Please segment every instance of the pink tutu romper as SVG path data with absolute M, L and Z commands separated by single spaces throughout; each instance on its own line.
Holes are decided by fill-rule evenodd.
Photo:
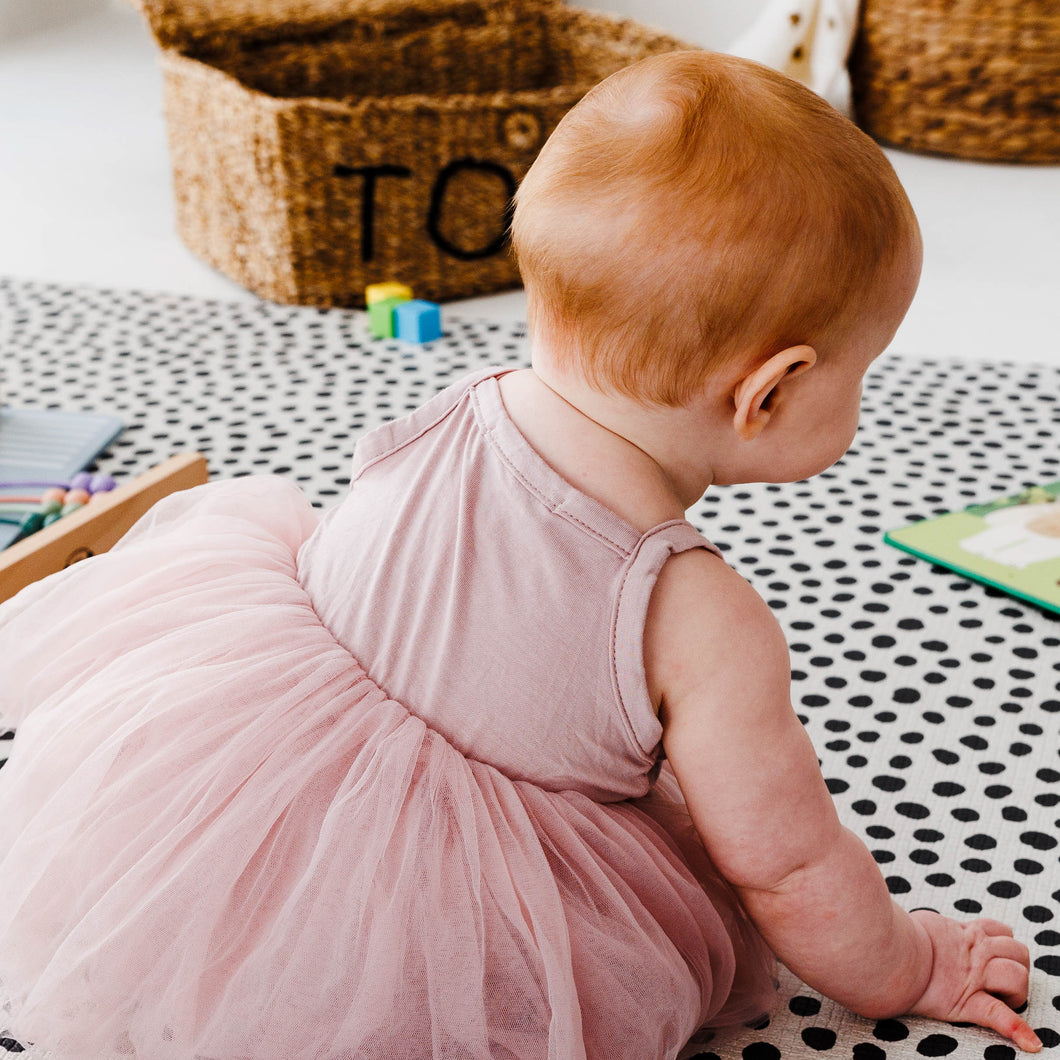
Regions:
M 566 482 L 534 452 L 506 415 L 495 369 L 457 383 L 412 414 L 364 436 L 356 450 L 350 494 L 321 520 L 296 487 L 268 476 L 223 481 L 173 496 L 155 507 L 114 550 L 31 586 L 0 609 L 0 718 L 17 729 L 9 762 L 0 772 L 0 1029 L 63 1060 L 661 1060 L 694 1053 L 697 1031 L 760 1016 L 774 1000 L 774 960 L 698 842 L 672 773 L 660 766 L 661 727 L 647 697 L 641 638 L 653 581 L 671 553 L 711 546 L 684 520 L 641 533 Z

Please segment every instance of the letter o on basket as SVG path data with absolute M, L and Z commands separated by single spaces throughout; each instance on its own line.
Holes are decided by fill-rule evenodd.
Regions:
M 513 200 L 517 187 L 516 179 L 507 168 L 495 162 L 466 158 L 454 160 L 439 172 L 432 188 L 427 223 L 428 233 L 437 246 L 447 254 L 460 260 L 469 261 L 489 257 L 501 251 L 507 242 Z M 462 246 L 455 242 L 455 238 L 442 231 L 443 215 L 446 199 L 452 184 L 454 193 L 470 189 L 461 187 L 461 177 L 466 174 L 475 174 L 475 192 L 469 196 L 481 205 L 482 174 L 495 178 L 502 195 L 496 196 L 495 231 L 482 245 L 472 247 Z M 491 214 L 495 193 L 489 193 Z

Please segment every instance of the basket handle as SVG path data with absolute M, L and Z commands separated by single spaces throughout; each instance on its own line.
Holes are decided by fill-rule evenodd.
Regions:
M 184 0 L 183 0 L 128 0 L 142 11 L 159 45 L 164 48 L 185 52 L 214 52 L 228 50 L 241 41 L 265 42 L 284 39 L 302 39 L 327 32 L 345 23 L 385 23 L 390 20 L 413 21 L 422 27 L 440 21 L 473 17 L 476 22 L 516 21 L 529 13 L 562 6 L 563 0 Z

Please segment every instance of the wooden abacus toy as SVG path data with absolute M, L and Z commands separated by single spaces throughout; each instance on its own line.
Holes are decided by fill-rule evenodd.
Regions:
M 175 456 L 118 488 L 109 476 L 81 474 L 64 483 L 4 483 L 5 488 L 17 486 L 39 492 L 6 496 L 0 504 L 0 515 L 18 520 L 24 526 L 21 538 L 0 553 L 0 602 L 10 597 L 30 583 L 88 557 L 107 551 L 159 500 L 172 493 L 205 483 L 209 477 L 206 458 L 200 453 L 183 453 Z

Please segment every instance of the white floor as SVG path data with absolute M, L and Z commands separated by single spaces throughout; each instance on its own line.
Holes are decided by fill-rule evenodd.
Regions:
M 254 297 L 195 259 L 174 235 L 170 181 L 156 49 L 137 12 L 114 6 L 62 26 L 0 42 L 0 275 L 236 299 Z M 893 345 L 894 351 L 917 356 L 1031 361 L 1060 365 L 1060 166 L 1028 167 L 973 163 L 888 152 L 920 216 L 926 245 L 924 272 L 919 294 Z M 520 292 L 462 303 L 461 313 L 506 320 L 524 313 Z

